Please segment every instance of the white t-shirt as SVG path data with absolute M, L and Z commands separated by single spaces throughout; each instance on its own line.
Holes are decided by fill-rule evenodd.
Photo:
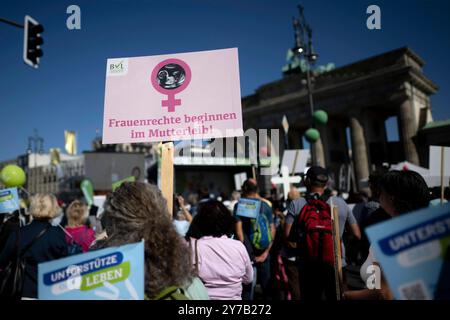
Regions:
M 177 232 L 180 236 L 184 237 L 189 229 L 190 225 L 190 223 L 186 220 L 173 220 L 173 224 Z

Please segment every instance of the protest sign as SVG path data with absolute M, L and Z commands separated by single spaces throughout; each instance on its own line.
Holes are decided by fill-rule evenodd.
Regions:
M 142 57 L 110 59 L 107 62 L 104 109 L 103 136 L 103 144 L 183 140 L 241 136 L 243 132 L 237 48 L 228 49 Z
M 118 188 L 125 182 L 135 182 L 136 180 L 137 179 L 133 176 L 131 176 L 124 179 L 117 181 L 112 184 L 112 190 L 113 192 Z
M 106 200 L 106 196 L 104 195 L 97 195 L 93 197 L 93 205 L 97 206 L 98 208 L 97 213 L 97 217 L 100 217 L 104 210 L 104 204 Z
M 380 262 L 384 274 L 388 280 L 389 286 L 396 299 L 413 300 L 419 300 L 438 299 L 444 296 L 450 297 L 450 282 L 442 284 L 440 279 L 448 279 L 450 275 L 449 262 L 447 260 L 450 241 L 450 204 L 436 207 L 430 207 L 411 213 L 400 216 L 368 228 L 366 232 L 372 244 L 376 260 Z
M 10 189 L 6 189 L 0 190 L 0 214 L 2 213 L 6 213 L 13 212 L 20 209 L 19 202 L 19 200 L 17 188 L 8 188 Z
M 137 243 L 94 251 L 40 264 L 38 266 L 38 298 L 44 300 L 144 300 L 144 242 Z
M 83 194 L 86 201 L 89 206 L 93 204 L 93 196 L 94 192 L 93 191 L 93 187 L 91 182 L 89 179 L 85 179 L 81 182 L 80 187 L 81 189 Z
M 284 199 L 288 200 L 288 194 L 290 190 L 291 183 L 298 183 L 302 180 L 300 176 L 290 176 L 289 174 L 289 170 L 287 166 L 282 166 L 281 169 L 281 176 L 271 178 L 271 182 L 274 184 L 281 184 L 283 187 Z
M 245 172 L 240 173 L 234 174 L 235 190 L 236 190 L 240 191 L 243 184 L 247 179 L 247 173 Z
M 283 154 L 282 167 L 285 166 L 288 168 L 288 172 L 292 175 L 296 173 L 302 173 L 305 171 L 307 162 L 310 156 L 310 151 L 303 149 L 294 149 L 292 150 L 285 150 Z
M 442 166 L 444 169 L 444 174 L 448 177 L 450 174 L 450 147 L 430 146 L 429 153 L 429 161 L 430 175 L 435 176 L 441 176 Z M 444 153 L 444 162 L 441 161 L 442 157 L 442 148 Z
M 256 218 L 260 211 L 261 205 L 261 201 L 256 199 L 242 198 L 238 201 L 237 205 L 236 214 L 238 216 L 252 218 Z

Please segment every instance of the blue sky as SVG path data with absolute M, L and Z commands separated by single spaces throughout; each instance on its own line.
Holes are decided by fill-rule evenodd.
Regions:
M 168 0 L 162 1 L 126 0 L 60 0 L 23 1 L 19 0 L 0 0 L 0 17 L 22 22 L 25 14 L 31 15 L 44 25 L 44 56 L 37 71 L 22 63 L 22 30 L 0 23 L 0 60 L 2 64 L 0 80 L 0 160 L 12 159 L 26 151 L 28 138 L 36 127 L 45 141 L 45 149 L 64 146 L 64 129 L 75 130 L 78 135 L 78 150 L 89 150 L 97 129 L 102 130 L 103 107 L 106 58 L 111 57 L 137 56 L 239 47 L 241 87 L 243 96 L 251 94 L 261 85 L 281 78 L 281 68 L 285 61 L 286 49 L 293 46 L 292 16 L 297 14 L 296 5 L 300 2 L 289 0 Z M 450 118 L 450 83 L 448 73 L 450 69 L 450 44 L 448 16 L 450 9 L 450 2 L 445 0 L 336 1 L 332 0 L 300 1 L 304 5 L 307 19 L 313 28 L 315 48 L 320 55 L 319 64 L 333 62 L 339 66 L 407 45 L 415 51 L 426 61 L 425 74 L 440 86 L 440 90 L 432 99 L 434 120 Z M 366 7 L 371 4 L 380 5 L 382 13 L 382 30 L 370 31 L 366 28 Z M 71 31 L 66 28 L 66 7 L 75 3 L 81 7 L 81 30 Z

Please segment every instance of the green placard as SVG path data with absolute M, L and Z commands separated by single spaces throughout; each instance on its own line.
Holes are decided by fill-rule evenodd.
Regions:
M 135 182 L 136 178 L 133 176 L 131 176 L 126 178 L 113 183 L 112 186 L 112 190 L 113 192 L 118 188 L 120 187 L 122 183 L 127 182 Z
M 93 187 L 91 181 L 87 179 L 84 179 L 81 183 L 80 187 L 82 191 L 88 205 L 91 206 L 93 203 L 93 196 L 94 192 L 93 191 Z

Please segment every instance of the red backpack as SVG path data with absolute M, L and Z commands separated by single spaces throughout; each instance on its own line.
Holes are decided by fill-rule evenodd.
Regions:
M 322 199 L 312 198 L 314 199 L 307 199 L 307 203 L 303 207 L 300 212 L 298 218 L 299 241 L 298 246 L 301 258 L 310 261 L 322 262 L 332 265 L 334 264 L 332 228 L 331 209 L 329 205 Z

